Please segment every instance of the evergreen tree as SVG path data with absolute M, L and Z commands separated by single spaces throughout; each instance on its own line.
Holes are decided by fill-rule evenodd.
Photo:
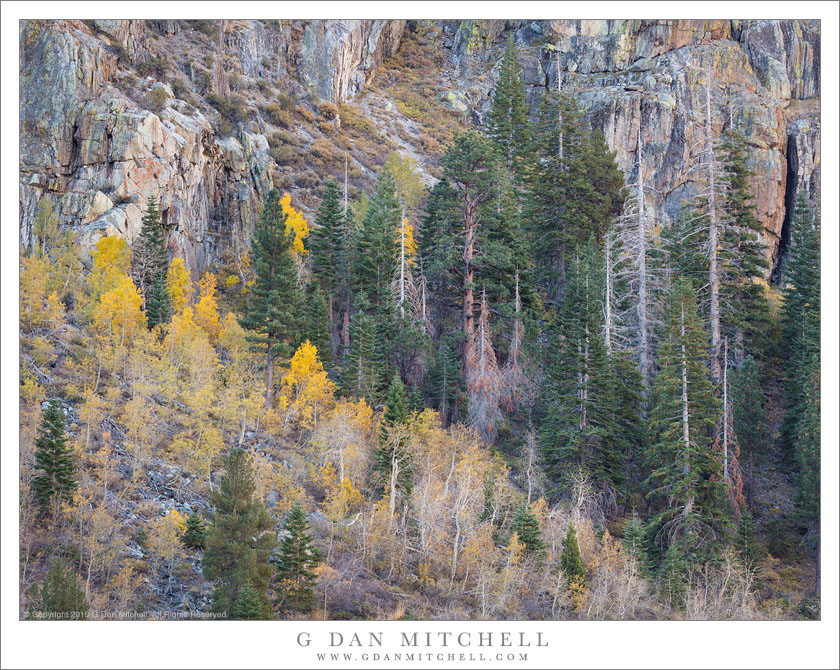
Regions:
M 685 595 L 688 584 L 688 575 L 691 563 L 687 558 L 687 551 L 685 547 L 685 540 L 679 538 L 669 545 L 666 551 L 661 565 L 659 569 L 659 577 L 662 583 L 664 593 L 672 607 L 683 607 Z
M 731 129 L 725 132 L 721 146 L 725 193 L 723 207 L 726 213 L 726 220 L 722 227 L 720 261 L 722 277 L 721 288 L 721 325 L 724 337 L 728 336 L 740 359 L 749 350 L 761 355 L 767 344 L 767 333 L 771 325 L 766 284 L 763 280 L 769 267 L 764 240 L 764 227 L 756 215 L 749 179 L 755 174 L 748 166 L 746 137 L 741 133 Z
M 407 427 L 410 421 L 410 415 L 404 386 L 398 375 L 394 374 L 390 385 L 379 431 L 379 442 L 374 458 L 374 469 L 380 476 L 385 485 L 385 490 L 406 497 L 410 494 L 412 487 L 412 469 L 409 460 Z
M 73 451 L 67 443 L 64 431 L 64 418 L 59 398 L 52 398 L 43 413 L 34 444 L 35 448 L 35 469 L 40 472 L 33 478 L 31 486 L 34 496 L 42 514 L 46 514 L 49 510 L 51 503 L 57 504 L 62 499 L 68 500 L 77 486 L 75 479 L 76 467 Z
M 574 525 L 570 523 L 565 537 L 563 541 L 563 546 L 560 561 L 560 565 L 562 573 L 568 584 L 584 584 L 586 579 L 586 575 L 578 545 L 576 531 Z
M 753 489 L 753 464 L 755 456 L 762 453 L 766 445 L 767 419 L 764 407 L 765 399 L 761 385 L 759 368 L 754 358 L 749 354 L 734 373 L 732 383 L 732 408 L 734 429 L 747 464 L 748 498 L 751 502 Z
M 546 474 L 560 486 L 567 483 L 568 474 L 580 468 L 598 484 L 607 487 L 620 487 L 624 481 L 623 453 L 632 451 L 640 442 L 638 433 L 639 381 L 634 367 L 616 351 L 613 355 L 607 355 L 602 330 L 604 321 L 603 266 L 593 238 L 571 265 L 565 292 L 553 330 L 555 334 L 554 358 L 549 364 L 549 379 L 545 387 L 546 411 L 540 441 Z
M 195 549 L 204 549 L 205 545 L 206 528 L 198 514 L 193 513 L 187 518 L 185 534 L 181 536 L 181 540 L 185 547 Z
M 517 510 L 513 523 L 513 530 L 518 534 L 519 540 L 524 543 L 528 552 L 537 556 L 542 556 L 544 552 L 545 546 L 542 536 L 539 521 L 536 515 L 529 506 L 525 505 Z
M 647 551 L 644 525 L 641 520 L 636 511 L 634 509 L 633 516 L 624 522 L 622 543 L 627 552 L 635 561 L 638 568 L 641 573 L 645 573 L 647 566 Z
M 271 572 L 268 559 L 275 540 L 272 531 L 274 523 L 260 500 L 256 496 L 255 468 L 251 457 L 239 448 L 232 450 L 226 461 L 226 471 L 221 480 L 219 490 L 211 493 L 211 502 L 214 507 L 213 522 L 206 534 L 206 548 L 202 561 L 202 571 L 207 579 L 217 583 L 213 593 L 211 611 L 233 615 L 242 590 L 249 586 L 256 590 L 260 606 L 260 618 L 265 619 L 272 617 L 267 593 Z
M 286 236 L 285 225 L 286 215 L 282 209 L 279 193 L 273 188 L 268 195 L 251 241 L 255 278 L 248 295 L 247 312 L 240 322 L 243 327 L 255 332 L 250 338 L 254 348 L 265 354 L 267 371 L 266 392 L 266 409 L 271 408 L 274 389 L 274 360 L 277 355 L 288 356 L 290 349 L 298 340 L 298 316 L 296 312 L 298 297 L 296 282 L 297 275 L 292 254 L 292 239 Z
M 744 512 L 739 520 L 736 547 L 739 554 L 747 570 L 755 573 L 759 570 L 762 557 L 762 553 L 755 536 L 755 524 L 749 512 Z
M 134 246 L 134 252 L 132 256 L 132 273 L 136 284 L 143 298 L 143 309 L 149 310 L 149 303 L 156 285 L 160 279 L 165 282 L 168 265 L 168 252 L 166 246 L 164 232 L 157 201 L 154 196 L 150 196 L 141 224 L 140 236 Z
M 86 619 L 89 609 L 84 589 L 78 584 L 77 577 L 70 568 L 65 566 L 63 561 L 60 557 L 52 556 L 50 565 L 50 569 L 42 584 L 37 598 L 30 607 L 28 618 L 35 619 L 37 613 L 52 619 Z
M 511 34 L 508 39 L 501 63 L 488 120 L 488 134 L 497 145 L 507 174 L 507 181 L 518 181 L 522 172 L 526 167 L 529 142 L 529 121 L 518 51 Z
M 695 547 L 718 536 L 725 527 L 728 515 L 721 462 L 713 448 L 717 417 L 717 400 L 705 362 L 708 358 L 708 339 L 698 312 L 693 285 L 687 280 L 677 279 L 667 299 L 658 358 L 660 369 L 655 381 L 651 398 L 650 443 L 646 456 L 650 469 L 651 495 L 661 507 L 653 522 L 663 530 L 659 537 L 681 538 L 686 551 L 693 551 Z
M 809 412 L 809 402 L 806 396 L 806 390 L 815 359 L 819 370 L 820 342 L 820 226 L 818 216 L 811 212 L 802 193 L 796 203 L 792 224 L 792 239 L 790 256 L 785 267 L 783 319 L 786 350 L 785 377 L 785 413 L 781 429 L 781 446 L 792 460 L 798 459 L 796 438 L 799 431 L 798 424 Z
M 621 213 L 625 196 L 623 177 L 601 131 L 589 132 L 581 107 L 571 97 L 548 90 L 543 98 L 533 132 L 536 159 L 527 188 L 527 229 L 533 242 L 531 251 L 537 272 L 536 281 L 545 290 L 549 301 L 558 302 L 561 296 L 566 265 L 580 245 L 585 245 L 592 234 L 601 241 L 608 225 Z
M 318 578 L 313 570 L 322 560 L 321 552 L 313 543 L 313 537 L 309 535 L 305 512 L 298 502 L 294 504 L 289 513 L 284 525 L 285 535 L 280 546 L 280 554 L 277 562 L 278 594 L 278 605 L 282 611 L 296 611 L 303 612 L 311 610 L 314 605 L 314 587 Z
M 159 277 L 156 281 L 149 297 L 146 310 L 148 324 L 150 329 L 156 325 L 169 322 L 172 315 L 171 300 L 168 292 L 166 289 L 165 278 Z
M 245 585 L 239 592 L 233 612 L 233 618 L 241 620 L 258 620 L 263 618 L 263 609 L 259 594 L 255 588 L 250 585 Z
M 327 305 L 326 310 L 333 355 L 338 353 L 339 333 L 342 323 L 337 317 L 339 310 L 346 305 L 346 281 L 348 254 L 345 244 L 345 217 L 343 216 L 339 188 L 331 177 L 326 184 L 314 225 L 309 236 L 312 275 L 327 297 Z M 318 349 L 323 354 L 327 350 Z
M 819 521 L 820 515 L 820 385 L 820 365 L 819 356 L 815 354 L 810 361 L 810 372 L 805 380 L 801 409 L 802 413 L 796 424 L 796 460 L 798 471 L 797 513 L 806 526 Z
M 436 353 L 425 380 L 427 394 L 430 400 L 431 406 L 439 411 L 444 426 L 463 420 L 467 413 L 466 383 L 463 376 L 461 365 L 458 358 L 459 345 L 453 336 L 446 336 L 441 339 Z
M 297 346 L 302 342 L 308 340 L 317 348 L 320 358 L 325 367 L 329 367 L 332 357 L 332 348 L 330 344 L 329 321 L 329 310 L 327 302 L 321 289 L 315 282 L 310 282 L 306 287 L 302 309 L 305 315 L 305 322 L 301 331 L 300 341 Z
M 411 413 L 415 413 L 422 412 L 425 408 L 425 403 L 421 391 L 417 385 L 412 385 L 410 390 L 407 396 L 408 408 Z

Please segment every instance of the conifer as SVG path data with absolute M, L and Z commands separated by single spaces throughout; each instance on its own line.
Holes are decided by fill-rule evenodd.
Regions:
M 576 531 L 574 525 L 570 523 L 565 537 L 563 541 L 563 546 L 560 561 L 561 572 L 569 585 L 576 584 L 584 584 L 586 580 L 586 573 L 583 564 L 578 544 Z
M 204 549 L 205 545 L 206 528 L 198 514 L 192 513 L 187 519 L 185 533 L 181 536 L 181 540 L 185 547 L 195 549 Z
M 533 511 L 529 506 L 525 505 L 517 510 L 513 523 L 513 530 L 518 534 L 519 540 L 524 543 L 528 552 L 536 556 L 541 556 L 544 552 L 545 546 L 540 527 L 539 520 Z
M 276 540 L 271 532 L 274 523 L 260 500 L 256 496 L 255 468 L 251 458 L 243 449 L 232 449 L 226 460 L 226 471 L 221 480 L 219 490 L 211 492 L 211 502 L 214 508 L 213 520 L 205 539 L 206 550 L 202 559 L 202 571 L 207 579 L 216 583 L 212 598 L 211 611 L 233 615 L 241 591 L 248 585 L 257 591 L 261 619 L 270 618 L 271 610 L 268 598 L 268 588 L 271 572 L 268 559 Z
M 134 252 L 132 256 L 132 273 L 135 282 L 143 298 L 143 309 L 148 310 L 151 297 L 156 285 L 160 279 L 165 282 L 168 268 L 168 252 L 165 242 L 165 236 L 158 206 L 158 202 L 154 196 L 150 196 L 141 224 L 140 236 L 134 246 Z
M 374 469 L 380 476 L 385 485 L 386 491 L 398 493 L 406 498 L 410 494 L 412 487 L 412 471 L 409 459 L 406 428 L 411 420 L 404 386 L 399 376 L 395 374 L 391 381 L 380 426 L 378 447 L 374 459 Z
M 239 592 L 233 612 L 233 618 L 241 620 L 258 620 L 263 618 L 263 610 L 257 590 L 252 585 L 245 585 Z
M 277 190 L 272 189 L 268 194 L 263 210 L 251 240 L 253 263 L 255 278 L 248 294 L 247 313 L 239 320 L 242 326 L 255 332 L 250 338 L 252 346 L 266 355 L 266 409 L 272 406 L 274 388 L 274 361 L 277 356 L 289 356 L 291 347 L 297 342 L 299 320 L 296 313 L 298 303 L 297 276 L 292 250 L 292 239 L 286 235 L 285 224 L 286 219 Z
M 36 619 L 37 615 L 54 620 L 73 620 L 87 618 L 89 607 L 84 590 L 79 584 L 76 576 L 70 567 L 65 565 L 61 557 L 53 556 L 50 563 L 50 569 L 42 584 L 36 601 L 31 605 L 28 618 Z
M 322 560 L 321 552 L 313 543 L 313 538 L 308 532 L 308 526 L 305 512 L 298 502 L 291 509 L 284 524 L 284 537 L 280 545 L 280 553 L 277 563 L 277 577 L 279 581 L 276 590 L 278 594 L 278 607 L 284 611 L 308 612 L 314 605 L 314 587 L 317 581 L 317 576 L 313 570 Z
M 38 472 L 33 479 L 31 487 L 42 514 L 47 514 L 51 504 L 56 504 L 62 499 L 68 499 L 77 486 L 75 479 L 76 470 L 75 457 L 72 450 L 66 441 L 64 430 L 64 418 L 59 398 L 53 398 L 48 403 L 43 413 L 35 441 L 35 468 Z

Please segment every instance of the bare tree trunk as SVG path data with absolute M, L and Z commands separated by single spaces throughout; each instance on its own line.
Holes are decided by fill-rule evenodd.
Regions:
M 648 295 L 646 257 L 645 203 L 643 168 L 642 160 L 641 121 L 637 134 L 638 174 L 638 257 L 639 286 L 638 293 L 638 312 L 640 335 L 639 333 L 640 343 L 639 351 L 640 361 L 640 368 L 645 396 L 649 390 L 650 374 L 650 354 L 648 312 Z
M 721 338 L 720 329 L 720 273 L 718 263 L 719 232 L 717 219 L 715 185 L 715 159 L 712 139 L 711 116 L 711 97 L 712 73 L 710 68 L 707 74 L 706 99 L 706 149 L 708 156 L 708 172 L 709 192 L 708 205 L 709 227 L 709 277 L 710 293 L 711 363 L 711 374 L 714 381 L 719 384 L 721 378 L 720 353 Z

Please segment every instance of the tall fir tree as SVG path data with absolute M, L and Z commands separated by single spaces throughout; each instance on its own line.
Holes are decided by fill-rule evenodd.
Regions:
M 338 187 L 333 179 L 329 179 L 325 187 L 313 227 L 309 236 L 312 275 L 327 297 L 328 327 L 333 356 L 339 353 L 340 331 L 344 321 L 339 316 L 346 303 L 345 284 L 347 269 L 348 252 L 345 246 L 344 216 Z
M 382 419 L 380 423 L 378 445 L 374 458 L 374 471 L 378 473 L 387 493 L 391 495 L 398 495 L 404 499 L 412 492 L 412 469 L 408 447 L 407 427 L 410 421 L 410 415 L 404 386 L 398 375 L 394 375 L 390 384 Z
M 142 220 L 139 238 L 135 244 L 132 256 L 132 275 L 143 299 L 142 309 L 149 310 L 149 304 L 158 281 L 165 281 L 168 268 L 168 251 L 166 247 L 164 231 L 157 200 L 154 196 L 150 196 Z
M 166 287 L 165 278 L 159 277 L 155 282 L 146 306 L 147 321 L 150 329 L 159 324 L 168 323 L 172 316 L 171 299 Z
M 33 479 L 31 486 L 33 494 L 42 514 L 46 514 L 51 506 L 56 506 L 63 499 L 67 501 L 77 487 L 75 455 L 67 443 L 64 431 L 64 418 L 59 398 L 52 398 L 43 412 L 35 442 L 35 468 L 38 472 Z
M 566 534 L 562 544 L 562 550 L 560 560 L 560 567 L 563 575 L 569 585 L 577 584 L 584 585 L 586 578 L 586 574 L 579 548 L 576 530 L 573 524 L 570 523 Z
M 624 483 L 623 453 L 632 451 L 640 443 L 638 431 L 639 383 L 633 366 L 617 352 L 608 355 L 602 334 L 604 307 L 603 265 L 594 237 L 572 262 L 567 277 L 567 284 L 554 327 L 555 355 L 549 366 L 549 378 L 544 390 L 547 400 L 541 440 L 543 461 L 546 473 L 558 488 L 568 484 L 568 477 L 581 468 L 599 487 L 618 488 Z
M 240 589 L 233 611 L 233 618 L 240 620 L 258 620 L 263 618 L 263 609 L 259 594 L 255 588 L 249 584 Z
M 799 421 L 807 415 L 808 402 L 806 396 L 807 381 L 812 372 L 812 364 L 815 357 L 819 360 L 820 346 L 820 218 L 810 208 L 803 193 L 799 194 L 793 216 L 790 255 L 785 267 L 784 288 L 783 322 L 785 349 L 785 413 L 781 429 L 781 446 L 792 460 L 796 459 L 796 439 Z
M 528 111 L 522 77 L 522 70 L 516 45 L 512 35 L 508 38 L 499 69 L 499 74 L 493 96 L 491 109 L 488 117 L 487 132 L 497 146 L 502 159 L 508 183 L 520 184 L 528 165 L 528 152 L 530 145 Z
M 313 538 L 308 532 L 308 526 L 305 512 L 299 503 L 295 503 L 289 512 L 284 525 L 284 534 L 277 563 L 277 579 L 276 590 L 278 594 L 277 604 L 280 610 L 285 611 L 309 612 L 314 606 L 314 588 L 318 578 L 313 570 L 318 566 L 322 559 L 321 551 L 313 544 Z
M 652 522 L 659 526 L 659 542 L 666 545 L 679 539 L 686 551 L 695 551 L 701 546 L 709 547 L 727 529 L 728 511 L 721 462 L 713 447 L 718 414 L 718 403 L 706 363 L 708 359 L 708 338 L 698 311 L 693 283 L 680 277 L 675 281 L 667 299 L 658 355 L 659 372 L 655 381 L 651 398 L 649 446 L 646 455 L 650 471 L 650 497 L 659 512 Z
M 254 588 L 258 594 L 260 619 L 271 619 L 271 608 L 268 598 L 268 588 L 272 570 L 269 564 L 269 557 L 276 540 L 272 532 L 274 522 L 256 495 L 256 473 L 252 458 L 243 449 L 232 449 L 226 460 L 226 471 L 221 480 L 219 490 L 211 492 L 210 501 L 214 508 L 212 524 L 207 532 L 205 553 L 202 559 L 202 571 L 207 579 L 217 584 L 213 592 L 211 611 L 219 613 L 226 612 L 230 616 L 234 615 L 241 591 L 246 587 Z
M 277 356 L 289 356 L 291 347 L 298 341 L 298 316 L 296 310 L 298 303 L 297 274 L 292 252 L 292 239 L 286 235 L 285 225 L 286 215 L 283 211 L 278 190 L 272 189 L 269 193 L 251 240 L 254 274 L 254 282 L 248 293 L 246 314 L 239 320 L 242 326 L 253 331 L 250 340 L 254 349 L 266 355 L 266 408 L 271 408 L 274 392 L 274 361 Z

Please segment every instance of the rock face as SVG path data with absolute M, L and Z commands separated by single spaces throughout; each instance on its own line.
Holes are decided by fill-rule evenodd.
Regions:
M 122 70 L 116 52 L 121 49 L 135 64 L 152 55 L 144 45 L 151 30 L 168 37 L 182 31 L 181 22 L 113 21 L 40 21 L 21 23 L 20 176 L 20 247 L 31 245 L 32 227 L 39 198 L 46 196 L 55 200 L 62 224 L 76 230 L 85 261 L 90 262 L 90 251 L 101 236 L 119 234 L 131 243 L 139 231 L 143 209 L 149 196 L 158 197 L 170 247 L 196 272 L 205 267 L 223 240 L 241 244 L 254 225 L 259 207 L 271 185 L 274 163 L 268 154 L 268 140 L 259 132 L 242 131 L 235 137 L 218 137 L 209 119 L 194 106 L 180 100 L 167 100 L 153 112 L 146 100 L 131 99 L 119 88 L 123 78 L 132 76 Z M 405 21 L 310 22 L 303 26 L 304 41 L 296 46 L 285 41 L 293 31 L 269 32 L 261 22 L 248 21 L 221 31 L 226 51 L 234 51 L 241 72 L 260 77 L 270 70 L 296 73 L 324 99 L 338 102 L 356 95 L 398 45 Z M 140 84 L 149 93 L 160 87 L 170 99 L 173 90 L 149 77 Z
M 370 84 L 384 60 L 395 54 L 409 25 L 400 20 L 227 21 L 215 22 L 210 44 L 197 42 L 194 21 L 22 21 L 21 66 L 20 243 L 28 247 L 38 200 L 45 195 L 55 200 L 63 223 L 78 230 L 78 239 L 87 251 L 102 235 L 117 234 L 134 239 L 147 196 L 159 195 L 171 246 L 197 272 L 217 253 L 221 242 L 242 244 L 251 229 L 274 172 L 262 111 L 251 92 L 263 80 L 313 101 L 352 102 Z M 581 100 L 592 127 L 602 130 L 628 180 L 636 179 L 636 131 L 641 128 L 644 159 L 642 167 L 663 222 L 671 219 L 700 186 L 688 168 L 697 153 L 707 84 L 712 84 L 714 134 L 733 126 L 748 136 L 753 189 L 774 265 L 784 245 L 786 215 L 799 189 L 816 202 L 820 188 L 820 42 L 818 21 L 567 20 L 535 21 L 441 21 L 439 48 L 448 54 L 435 100 L 480 124 L 487 116 L 504 41 L 511 34 L 519 47 L 525 85 L 533 110 L 546 89 L 560 86 Z M 198 94 L 216 91 L 228 100 L 234 91 L 244 100 L 246 117 L 233 137 L 219 134 L 216 112 L 192 98 L 151 76 L 134 80 L 138 64 L 177 47 L 194 60 L 181 64 Z M 372 118 L 364 99 L 356 112 Z M 408 153 L 424 153 L 420 146 L 411 146 Z M 313 138 L 297 134 L 307 146 Z M 249 78 L 250 89 L 237 80 Z M 128 94 L 127 81 L 136 81 Z

